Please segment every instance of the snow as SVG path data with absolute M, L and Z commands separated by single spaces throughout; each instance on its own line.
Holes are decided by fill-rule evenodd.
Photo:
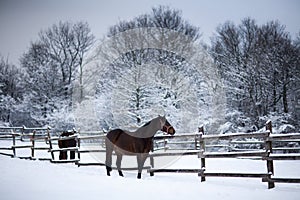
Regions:
M 299 199 L 300 191 L 300 184 L 283 184 L 275 183 L 276 187 L 272 190 L 267 189 L 267 183 L 263 183 L 261 179 L 241 178 L 207 178 L 206 182 L 201 182 L 197 174 L 156 173 L 154 177 L 150 177 L 145 171 L 141 180 L 136 179 L 136 172 L 126 171 L 124 173 L 125 177 L 119 177 L 114 170 L 111 177 L 106 176 L 105 168 L 97 166 L 85 167 L 78 167 L 73 164 L 53 164 L 47 161 L 29 160 L 24 160 L 0 155 L 0 181 L 1 185 L 0 189 L 1 199 L 17 200 L 20 199 L 41 199 L 45 200 L 74 199 L 125 199 L 139 200 L 156 199 L 221 199 L 226 200 L 241 199 L 245 200 L 260 199 L 269 200 L 284 199 L 286 200 Z M 265 170 L 265 162 L 257 160 L 241 159 L 207 159 L 207 169 L 215 171 L 231 171 L 235 169 L 243 170 L 249 172 L 261 172 Z M 300 177 L 300 161 L 275 161 L 275 173 L 279 176 L 284 176 L 298 178 Z M 199 159 L 195 156 L 184 156 L 174 162 L 170 168 L 180 167 L 193 168 L 199 165 Z

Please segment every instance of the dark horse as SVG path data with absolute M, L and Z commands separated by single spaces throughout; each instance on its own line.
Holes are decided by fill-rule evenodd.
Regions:
M 63 148 L 76 147 L 76 145 L 77 143 L 75 138 L 71 138 L 66 140 L 59 140 L 58 143 L 59 148 Z M 64 131 L 60 136 L 62 137 L 66 137 L 74 135 L 77 132 L 75 131 Z M 67 155 L 67 151 L 60 151 L 59 159 L 62 160 L 66 160 L 68 156 Z M 75 159 L 75 151 L 72 151 L 71 149 L 70 154 L 70 159 Z
M 121 163 L 123 155 L 136 155 L 137 157 L 138 169 L 138 173 L 137 178 L 140 179 L 142 170 L 145 162 L 153 145 L 153 138 L 157 131 L 160 130 L 168 134 L 173 135 L 175 134 L 175 130 L 166 119 L 167 118 L 159 116 L 153 119 L 140 128 L 133 132 L 125 131 L 120 129 L 116 129 L 111 131 L 107 133 L 105 143 L 106 141 L 106 165 L 107 175 L 110 176 L 112 160 L 112 153 L 114 150 L 117 156 L 116 165 L 120 176 L 124 176 L 121 170 Z

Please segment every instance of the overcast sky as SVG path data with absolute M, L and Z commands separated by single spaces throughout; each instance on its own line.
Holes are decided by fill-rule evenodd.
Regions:
M 15 64 L 19 64 L 19 58 L 29 47 L 31 41 L 37 40 L 39 31 L 47 28 L 60 21 L 70 21 L 74 22 L 81 21 L 87 21 L 91 28 L 93 34 L 98 38 L 102 38 L 107 31 L 109 26 L 113 25 L 119 21 L 131 19 L 140 14 L 146 13 L 150 12 L 152 7 L 158 5 L 167 5 L 173 8 L 181 10 L 184 18 L 194 25 L 199 27 L 203 35 L 203 40 L 207 43 L 218 25 L 230 20 L 237 24 L 245 17 L 250 17 L 256 20 L 258 24 L 263 24 L 271 20 L 279 20 L 280 23 L 286 26 L 286 29 L 294 39 L 296 35 L 300 30 L 300 0 L 197 0 L 0 0 L 0 54 L 6 58 L 8 57 L 9 61 Z

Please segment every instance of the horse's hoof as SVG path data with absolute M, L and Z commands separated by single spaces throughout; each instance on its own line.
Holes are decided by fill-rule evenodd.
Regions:
M 141 179 L 141 173 L 138 173 L 137 179 Z
M 110 176 L 110 172 L 112 171 L 112 168 L 108 166 L 106 166 L 107 176 Z
M 108 166 L 106 166 L 106 169 L 108 173 L 112 171 L 112 168 Z
M 119 172 L 119 176 L 124 177 L 123 173 L 120 171 Z

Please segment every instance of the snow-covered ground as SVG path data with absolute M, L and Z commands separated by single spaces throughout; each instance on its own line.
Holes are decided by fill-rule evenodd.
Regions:
M 105 167 L 78 167 L 73 164 L 52 164 L 47 161 L 41 161 L 23 160 L 0 155 L 0 199 L 6 200 L 29 199 L 47 200 L 72 199 L 129 199 L 133 200 L 162 199 L 185 199 L 189 200 L 196 199 L 214 199 L 231 200 L 235 199 L 244 200 L 262 199 L 267 200 L 285 199 L 286 200 L 299 199 L 300 195 L 300 184 L 281 184 L 277 183 L 275 188 L 271 190 L 267 189 L 267 183 L 261 182 L 261 179 L 241 178 L 207 178 L 207 182 L 201 182 L 197 174 L 156 173 L 152 178 L 145 171 L 141 180 L 136 179 L 136 172 L 124 172 L 124 178 L 118 176 L 116 171 L 113 172 L 111 177 L 106 177 Z M 257 172 L 264 172 L 265 168 L 265 162 L 256 160 L 240 159 L 212 159 L 207 161 L 207 168 L 211 171 L 232 171 L 236 169 L 240 171 Z M 279 176 L 295 177 L 300 178 L 300 161 L 275 161 L 275 173 Z M 171 168 L 180 167 L 193 168 L 200 163 L 196 156 L 185 156 L 174 162 Z

